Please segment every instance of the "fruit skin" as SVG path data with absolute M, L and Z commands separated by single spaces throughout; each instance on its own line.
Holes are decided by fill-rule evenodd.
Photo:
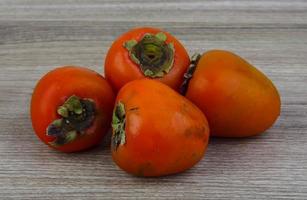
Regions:
M 37 84 L 32 95 L 31 104 L 31 113 L 32 125 L 37 136 L 45 143 L 51 147 L 64 152 L 73 152 L 83 150 L 93 146 L 99 144 L 110 127 L 113 106 L 115 97 L 111 87 L 103 77 L 94 71 L 81 67 L 67 66 L 54 69 L 41 78 Z M 57 108 L 64 103 L 67 98 L 72 95 L 76 95 L 82 98 L 89 98 L 94 100 L 96 109 L 95 118 L 92 125 L 87 129 L 85 135 L 65 145 L 56 147 L 49 144 L 55 138 L 47 135 L 46 134 L 46 129 L 49 124 L 60 117 L 57 113 Z
M 185 98 L 167 86 L 157 81 L 148 79 L 131 81 L 120 90 L 116 99 L 116 105 L 119 101 L 124 104 L 126 113 L 125 118 L 125 136 L 126 140 L 124 144 L 119 144 L 117 148 L 112 144 L 112 154 L 114 162 L 122 169 L 129 173 L 138 176 L 162 176 L 181 172 L 190 168 L 196 164 L 203 156 L 207 147 L 209 136 L 209 127 L 205 116 L 198 108 Z M 113 130 L 112 142 L 114 140 L 114 128 Z
M 109 50 L 106 56 L 105 63 L 105 70 L 104 70 L 106 78 L 112 86 L 115 91 L 117 91 L 123 86 L 127 83 L 133 80 L 145 78 L 144 74 L 140 70 L 138 65 L 130 59 L 128 50 L 122 45 L 127 41 L 134 39 L 138 41 L 147 33 L 155 34 L 161 32 L 163 32 L 167 37 L 166 43 L 173 43 L 175 51 L 174 60 L 173 66 L 171 70 L 161 78 L 154 78 L 160 81 L 176 90 L 179 89 L 181 83 L 183 79 L 183 75 L 187 69 L 189 62 L 189 56 L 187 52 L 183 46 L 175 37 L 168 33 L 162 30 L 156 28 L 146 27 L 140 27 L 131 30 L 125 33 L 115 40 Z
M 271 127 L 280 114 L 280 107 L 281 105 L 279 93 L 271 81 L 262 73 L 242 58 L 230 52 L 222 50 L 212 50 L 203 54 L 198 63 L 196 69 L 190 82 L 185 96 L 199 107 L 205 114 L 209 123 L 212 136 L 233 137 L 245 137 L 259 134 Z

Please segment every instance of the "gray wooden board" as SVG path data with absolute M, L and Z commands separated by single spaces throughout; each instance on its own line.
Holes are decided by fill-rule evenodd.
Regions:
M 99 1 L 63 0 L 0 0 L 0 7 L 0 199 L 160 199 L 164 198 L 171 199 L 307 199 L 307 26 L 307 1 L 301 0 L 294 1 L 284 0 L 254 1 L 250 0 L 190 1 L 109 0 Z M 225 49 L 233 51 L 245 58 L 264 72 L 274 81 L 282 96 L 282 113 L 276 124 L 263 135 L 244 139 L 230 139 L 212 138 L 205 158 L 198 164 L 187 172 L 176 175 L 158 178 L 139 178 L 131 176 L 120 170 L 113 164 L 107 140 L 100 146 L 86 152 L 71 154 L 60 153 L 48 148 L 37 139 L 32 130 L 29 115 L 29 104 L 33 88 L 37 80 L 44 74 L 57 66 L 71 64 L 85 66 L 102 73 L 105 55 L 112 41 L 123 32 L 135 26 L 154 26 L 162 28 L 174 34 L 186 47 L 190 54 L 211 49 Z

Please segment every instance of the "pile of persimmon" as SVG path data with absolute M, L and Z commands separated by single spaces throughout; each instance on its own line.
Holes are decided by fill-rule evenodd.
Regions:
M 162 30 L 154 28 L 137 28 L 125 33 L 115 40 L 107 53 L 104 68 L 106 79 L 101 75 L 84 67 L 66 66 L 54 69 L 41 78 L 34 89 L 31 102 L 31 117 L 34 131 L 41 140 L 52 148 L 65 152 L 74 152 L 84 150 L 99 144 L 110 128 L 112 128 L 111 149 L 114 162 L 122 169 L 129 173 L 139 176 L 157 176 L 173 174 L 189 169 L 202 159 L 207 148 L 209 137 L 209 131 L 211 136 L 230 137 L 246 137 L 260 134 L 272 126 L 280 114 L 280 97 L 276 88 L 269 78 L 245 60 L 237 55 L 228 51 L 220 50 L 211 50 L 201 55 L 197 54 L 190 59 L 183 45 L 172 35 Z

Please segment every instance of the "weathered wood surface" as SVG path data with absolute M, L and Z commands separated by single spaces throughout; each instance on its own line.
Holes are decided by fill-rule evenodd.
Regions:
M 119 0 L 91 1 L 71 0 L 67 1 L 57 0 L 0 0 L 0 7 L 0 199 L 114 199 L 244 199 L 307 199 L 307 17 L 307 1 L 275 0 L 265 1 L 238 0 L 204 1 L 163 1 L 135 0 L 131 1 Z M 43 74 L 57 66 L 69 64 L 87 66 L 102 73 L 103 61 L 108 48 L 113 40 L 123 32 L 134 26 L 155 26 L 166 29 L 182 41 L 191 54 L 215 48 L 231 50 L 241 55 L 263 71 L 275 82 L 282 96 L 282 112 L 277 124 L 261 136 L 244 139 L 211 139 L 206 157 L 196 166 L 187 172 L 173 176 L 158 178 L 135 178 L 120 170 L 113 164 L 107 142 L 92 150 L 76 154 L 65 154 L 56 152 L 48 148 L 37 139 L 32 130 L 29 115 L 29 103 L 32 90 L 36 82 Z

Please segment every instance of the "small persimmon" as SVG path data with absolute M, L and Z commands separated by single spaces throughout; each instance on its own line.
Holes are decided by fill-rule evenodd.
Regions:
M 149 78 L 161 81 L 174 89 L 178 90 L 183 79 L 183 75 L 189 66 L 189 56 L 183 45 L 173 36 L 169 33 L 156 28 L 144 27 L 133 29 L 125 33 L 115 40 L 107 53 L 105 61 L 105 70 L 104 70 L 106 78 L 115 90 L 117 91 L 128 82 L 136 79 Z
M 102 139 L 110 127 L 113 106 L 115 97 L 111 87 L 103 77 L 94 71 L 82 67 L 67 66 L 54 69 L 41 78 L 33 91 L 31 103 L 31 117 L 34 130 L 37 136 L 45 143 L 51 147 L 60 151 L 67 152 L 75 152 L 89 148 L 100 143 Z

